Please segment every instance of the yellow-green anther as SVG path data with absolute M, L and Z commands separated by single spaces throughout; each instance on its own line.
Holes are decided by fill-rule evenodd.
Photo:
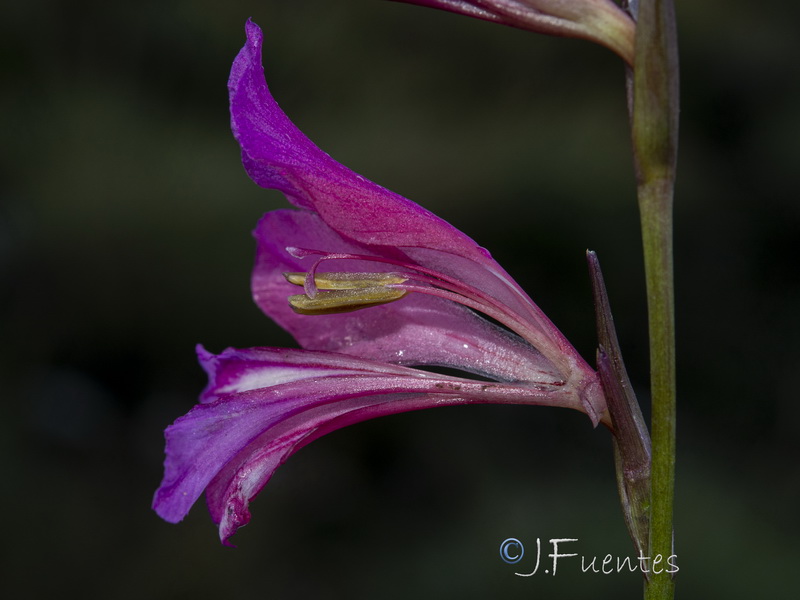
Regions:
M 398 300 L 407 294 L 406 290 L 379 286 L 369 287 L 359 287 L 318 292 L 315 297 L 311 298 L 305 294 L 293 295 L 288 298 L 290 305 L 294 311 L 301 314 L 316 315 L 349 312 Z M 390 283 L 398 283 L 404 281 L 401 279 Z M 318 277 L 316 285 L 320 285 Z
M 317 290 L 313 297 L 308 294 L 291 295 L 288 302 L 295 312 L 312 315 L 347 312 L 395 301 L 406 295 L 407 291 L 387 286 L 405 282 L 408 278 L 396 273 L 379 273 L 327 272 L 314 275 L 314 286 Z M 298 286 L 305 286 L 308 273 L 283 273 L 287 281 Z
M 316 287 L 321 290 L 348 290 L 370 288 L 402 283 L 408 279 L 395 273 L 359 273 L 339 272 L 317 273 L 314 279 Z M 294 285 L 303 286 L 306 280 L 307 273 L 283 273 L 286 280 Z

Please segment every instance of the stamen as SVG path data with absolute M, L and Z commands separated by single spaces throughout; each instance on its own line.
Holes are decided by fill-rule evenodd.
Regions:
M 316 274 L 311 272 L 307 273 L 283 273 L 289 283 L 305 287 L 306 293 L 289 297 L 289 303 L 296 312 L 303 314 L 328 314 L 352 311 L 398 300 L 407 294 L 406 290 L 393 288 L 388 286 L 405 282 L 408 278 L 396 273 L 356 273 L 340 272 Z M 309 292 L 309 281 L 313 286 L 313 294 Z
M 320 256 L 305 276 L 304 285 L 307 295 L 311 300 L 316 296 L 319 277 L 312 275 L 323 260 L 360 260 L 395 265 L 411 271 L 402 275 L 403 279 L 400 283 L 410 280 L 428 285 L 418 286 L 403 285 L 407 290 L 425 293 L 446 298 L 483 313 L 495 319 L 517 333 L 537 347 L 544 347 L 549 342 L 547 328 L 541 324 L 542 319 L 547 320 L 539 309 L 533 305 L 528 306 L 534 325 L 524 316 L 519 314 L 507 305 L 482 291 L 461 281 L 456 278 L 413 263 L 408 263 L 385 257 L 344 253 L 331 253 L 315 249 L 287 247 L 286 251 L 294 257 L 302 259 L 311 256 Z M 397 283 L 385 282 L 378 285 L 400 285 Z M 370 272 L 369 277 L 378 275 Z
M 380 286 L 337 289 L 326 291 L 319 291 L 313 299 L 305 294 L 293 295 L 288 298 L 289 304 L 296 313 L 311 315 L 331 314 L 349 312 L 398 300 L 407 294 L 406 290 L 392 288 Z

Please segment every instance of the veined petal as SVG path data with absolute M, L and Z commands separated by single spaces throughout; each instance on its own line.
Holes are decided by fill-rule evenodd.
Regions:
M 229 83 L 233 135 L 241 145 L 245 168 L 253 180 L 263 187 L 282 190 L 296 206 L 318 212 L 329 226 L 341 234 L 363 244 L 401 247 L 424 247 L 468 256 L 479 261 L 493 262 L 487 256 L 487 251 L 461 232 L 422 207 L 362 177 L 334 160 L 321 150 L 293 125 L 274 100 L 267 87 L 261 62 L 262 31 L 251 20 L 246 24 L 247 43 L 235 60 Z
M 246 392 L 323 377 L 364 374 L 373 375 L 377 374 L 407 376 L 411 373 L 418 373 L 407 368 L 387 363 L 359 361 L 343 354 L 315 352 L 293 349 L 269 348 L 253 348 L 242 350 L 230 348 L 215 356 L 198 344 L 197 353 L 201 364 L 209 378 L 209 383 L 201 396 L 201 403 L 212 402 L 226 395 Z
M 167 441 L 164 480 L 154 496 L 153 507 L 160 516 L 170 522 L 180 522 L 206 487 L 212 516 L 219 525 L 223 542 L 249 519 L 248 504 L 269 479 L 276 468 L 301 446 L 335 428 L 367 418 L 454 403 L 525 403 L 568 407 L 583 410 L 574 390 L 556 386 L 489 383 L 444 376 L 399 366 L 372 362 L 336 354 L 268 348 L 246 350 L 230 349 L 215 357 L 200 349 L 200 357 L 211 378 L 203 401 L 166 430 Z

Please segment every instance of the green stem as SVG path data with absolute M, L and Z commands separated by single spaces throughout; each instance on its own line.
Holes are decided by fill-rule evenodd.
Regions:
M 674 583 L 666 562 L 673 553 L 673 523 L 676 392 L 675 359 L 672 208 L 678 136 L 678 62 L 674 7 L 673 0 L 641 0 L 638 4 L 637 25 L 632 88 L 632 133 L 643 241 L 649 320 L 652 410 L 651 423 L 652 452 L 650 529 L 649 550 L 651 572 L 645 582 L 645 600 L 667 600 L 674 597 Z
M 654 565 L 657 556 L 661 555 L 660 568 L 665 570 L 667 558 L 673 554 L 673 514 L 675 447 L 675 412 L 676 404 L 674 314 L 671 207 L 663 205 L 672 197 L 671 191 L 655 186 L 645 186 L 640 192 L 640 202 L 648 298 L 650 343 L 652 412 L 651 419 L 652 457 L 651 474 L 650 533 L 649 554 L 653 571 L 645 582 L 645 599 L 650 600 L 673 599 L 674 587 L 672 576 L 664 571 L 660 574 L 655 572 L 659 567 Z

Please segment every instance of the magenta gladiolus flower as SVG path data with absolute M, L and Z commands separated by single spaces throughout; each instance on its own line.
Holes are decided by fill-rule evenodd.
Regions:
M 255 300 L 264 312 L 293 334 L 305 350 L 262 348 L 225 351 L 217 357 L 200 348 L 199 357 L 211 380 L 197 406 L 167 429 L 165 475 L 152 504 L 159 515 L 171 523 L 181 520 L 203 491 L 223 542 L 250 519 L 248 505 L 280 465 L 299 448 L 330 431 L 362 420 L 406 411 L 457 404 L 486 403 L 561 406 L 586 412 L 594 424 L 609 421 L 598 377 L 551 322 L 486 251 L 460 231 L 414 203 L 367 180 L 333 160 L 310 141 L 286 117 L 268 91 L 261 64 L 262 31 L 253 22 L 246 23 L 247 42 L 234 62 L 229 83 L 232 126 L 248 173 L 260 186 L 281 190 L 298 209 L 266 213 L 255 231 L 259 251 L 252 281 Z M 444 366 L 488 377 L 491 381 L 440 375 L 411 366 Z

